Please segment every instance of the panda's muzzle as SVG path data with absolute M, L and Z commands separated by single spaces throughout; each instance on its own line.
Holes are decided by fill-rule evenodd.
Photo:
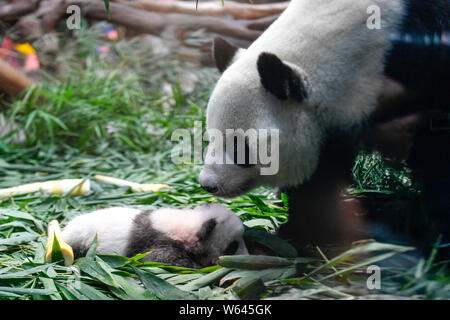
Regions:
M 209 193 L 213 194 L 218 192 L 219 188 L 217 185 L 201 185 L 202 188 Z

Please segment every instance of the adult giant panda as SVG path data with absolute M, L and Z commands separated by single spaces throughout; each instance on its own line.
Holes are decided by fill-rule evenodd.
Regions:
M 448 31 L 448 0 L 294 0 L 280 17 L 246 50 L 237 48 L 221 39 L 215 39 L 213 53 L 219 70 L 223 72 L 211 96 L 206 113 L 208 130 L 215 129 L 223 134 L 223 139 L 211 139 L 199 181 L 204 189 L 218 196 L 229 197 L 236 196 L 262 185 L 280 187 L 289 197 L 290 221 L 280 229 L 280 234 L 299 246 L 305 243 L 357 239 L 358 217 L 343 217 L 345 210 L 339 202 L 340 191 L 350 183 L 349 174 L 356 155 L 362 146 L 376 148 L 396 156 L 396 152 L 407 158 L 419 171 L 429 167 L 443 169 L 427 185 L 438 185 L 441 190 L 430 202 L 442 219 L 450 210 L 448 185 L 450 178 L 449 157 L 442 150 L 449 149 L 449 137 L 445 120 L 448 115 L 449 94 Z M 262 164 L 247 161 L 254 158 L 261 143 L 259 136 L 246 137 L 245 147 L 241 149 L 235 142 L 250 129 L 277 129 L 279 133 L 279 171 L 272 175 L 261 175 Z M 380 28 L 373 28 L 368 25 L 372 12 L 380 12 Z M 235 141 L 223 154 L 223 159 L 217 159 L 222 141 Z M 238 150 L 245 150 L 244 162 L 238 163 L 235 158 Z M 436 129 L 428 130 L 433 119 L 444 119 Z M 224 159 L 233 159 L 234 164 L 222 164 Z M 430 109 L 441 111 L 430 116 Z M 432 141 L 440 143 L 439 150 Z M 233 132 L 226 129 L 243 129 Z

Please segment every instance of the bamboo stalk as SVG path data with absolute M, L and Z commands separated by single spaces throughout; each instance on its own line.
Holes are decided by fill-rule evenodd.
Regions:
M 123 186 L 130 187 L 132 191 L 137 193 L 142 192 L 153 192 L 160 191 L 166 189 L 170 188 L 169 187 L 168 185 L 160 184 L 140 184 L 125 180 L 106 176 L 98 175 L 93 176 L 96 180 L 119 186 Z
M 48 193 L 59 195 L 69 192 L 73 196 L 84 195 L 90 192 L 90 181 L 81 179 L 67 179 L 63 180 L 57 180 L 42 182 L 27 184 L 5 189 L 0 189 L 0 198 L 5 197 L 10 197 L 41 191 Z
M 3 91 L 12 96 L 18 95 L 33 84 L 33 81 L 27 77 L 21 72 L 17 70 L 12 67 L 6 62 L 0 59 L 0 90 Z
M 48 238 L 46 246 L 46 262 L 48 263 L 55 262 L 63 258 L 66 266 L 69 266 L 73 264 L 74 258 L 73 249 L 63 239 L 61 230 L 59 224 L 57 220 L 52 220 L 48 226 Z
M 120 0 L 115 0 L 115 2 L 128 6 L 149 11 L 164 13 L 178 13 L 202 16 L 219 16 L 230 15 L 237 19 L 256 19 L 279 14 L 285 10 L 289 4 L 289 1 L 277 3 L 263 4 L 254 4 L 240 3 L 227 0 L 224 6 L 220 1 L 214 1 L 202 2 L 197 7 L 195 1 L 185 2 L 179 1 L 169 2 L 165 2 L 150 0 L 142 0 L 131 2 Z

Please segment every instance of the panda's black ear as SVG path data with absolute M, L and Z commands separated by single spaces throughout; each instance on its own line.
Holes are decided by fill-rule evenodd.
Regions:
M 215 228 L 217 223 L 215 219 L 210 219 L 205 222 L 204 222 L 199 231 L 197 234 L 199 241 L 207 240 L 212 233 Z
M 224 72 L 229 65 L 235 55 L 239 49 L 239 48 L 231 44 L 224 39 L 219 37 L 215 37 L 213 41 L 212 53 L 217 67 L 220 72 Z
M 302 101 L 307 97 L 306 89 L 301 79 L 289 66 L 285 64 L 274 54 L 264 52 L 258 57 L 257 66 L 261 82 L 264 88 L 281 100 L 287 100 L 289 97 L 297 100 Z

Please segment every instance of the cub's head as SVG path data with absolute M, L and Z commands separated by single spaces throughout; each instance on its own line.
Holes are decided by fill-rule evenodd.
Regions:
M 208 133 L 210 141 L 205 159 L 205 164 L 198 180 L 204 189 L 218 196 L 227 197 L 237 196 L 261 185 L 276 186 L 292 186 L 300 184 L 309 178 L 316 169 L 322 132 L 314 115 L 314 105 L 311 101 L 312 91 L 306 74 L 302 69 L 288 61 L 283 61 L 278 54 L 255 50 L 251 46 L 248 50 L 238 49 L 222 39 L 215 39 L 213 52 L 218 69 L 223 73 L 212 94 L 206 112 Z
M 164 244 L 169 247 L 173 246 L 181 252 L 180 257 L 188 256 L 190 261 L 186 264 L 186 260 L 177 261 L 173 260 L 177 265 L 187 266 L 191 262 L 193 266 L 204 267 L 217 264 L 220 256 L 227 255 L 244 255 L 248 254 L 244 239 L 244 225 L 238 216 L 224 205 L 215 203 L 211 203 L 191 209 L 178 210 L 178 209 L 165 208 L 154 211 L 151 215 L 152 227 L 170 239 L 169 243 Z

